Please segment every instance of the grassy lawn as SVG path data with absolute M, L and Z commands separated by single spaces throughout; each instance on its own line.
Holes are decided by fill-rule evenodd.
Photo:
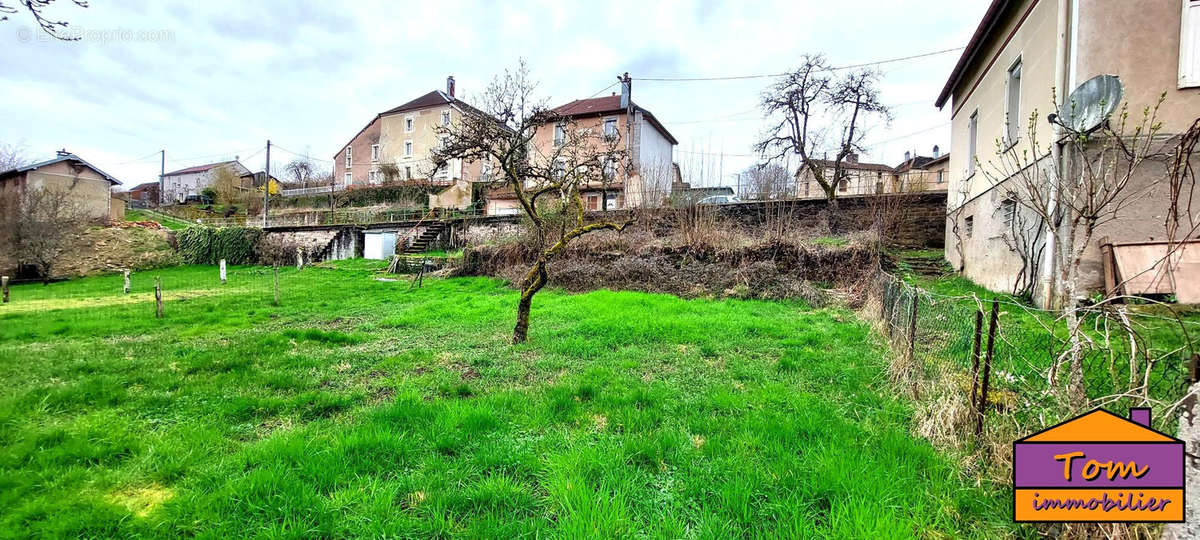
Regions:
M 535 299 L 530 344 L 507 345 L 517 293 L 490 279 L 426 280 L 424 288 L 408 292 L 409 281 L 377 282 L 373 270 L 384 262 L 350 261 L 335 268 L 280 269 L 282 306 L 272 307 L 270 270 L 235 266 L 222 287 L 213 267 L 187 267 L 135 274 L 132 295 L 121 295 L 118 275 L 12 288 L 13 302 L 0 308 L 0 533 L 5 536 L 406 537 L 822 537 L 839 538 L 992 537 L 1013 534 L 1006 494 L 966 485 L 950 461 L 910 434 L 911 407 L 888 388 L 881 342 L 849 311 L 775 302 L 683 300 L 671 296 L 602 291 L 574 296 L 547 290 Z M 167 300 L 164 320 L 154 319 L 152 280 L 161 275 Z
M 146 210 L 130 208 L 126 210 L 125 217 L 125 221 L 153 221 L 158 223 L 171 230 L 181 230 L 190 226 L 195 225 L 185 220 L 157 212 Z

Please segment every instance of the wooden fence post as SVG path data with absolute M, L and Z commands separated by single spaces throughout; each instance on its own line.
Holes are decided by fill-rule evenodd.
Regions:
M 303 252 L 303 248 L 297 245 L 296 254 L 296 266 L 297 270 L 301 270 L 303 266 L 304 262 Z
M 277 262 L 273 267 L 274 281 L 274 305 L 278 307 L 280 299 L 279 290 L 279 280 L 278 275 L 279 267 Z
M 0 289 L 2 289 L 2 303 L 9 303 L 9 281 L 11 279 L 7 276 L 0 276 Z
M 226 284 L 226 279 L 227 275 L 226 270 L 226 260 L 222 258 L 219 262 L 219 275 L 221 284 Z
M 127 295 L 130 293 L 131 285 L 130 276 L 130 272 L 127 268 L 123 272 L 123 278 L 124 282 L 123 287 L 123 293 Z
M 983 424 L 986 413 L 989 385 L 991 365 L 993 357 L 994 347 L 994 342 L 997 329 L 999 307 L 998 306 L 998 300 L 993 299 L 989 325 L 986 353 L 984 364 L 983 377 L 980 397 L 977 409 L 978 413 L 976 431 L 976 439 L 982 436 Z
M 164 318 L 163 307 L 161 281 L 161 277 L 155 277 L 155 289 L 156 311 L 156 318 Z
M 981 356 L 982 328 L 983 322 L 983 312 L 977 309 L 975 315 L 974 337 L 973 342 L 972 357 L 973 361 L 972 374 L 972 386 L 970 403 L 973 408 L 977 402 L 979 383 L 979 371 Z

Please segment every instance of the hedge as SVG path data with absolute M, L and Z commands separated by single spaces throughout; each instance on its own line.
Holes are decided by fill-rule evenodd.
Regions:
M 219 260 L 224 259 L 230 264 L 251 264 L 257 262 L 258 247 L 263 238 L 263 231 L 257 228 L 235 227 L 214 228 L 208 227 L 190 227 L 177 233 L 178 250 L 185 264 L 217 264 Z

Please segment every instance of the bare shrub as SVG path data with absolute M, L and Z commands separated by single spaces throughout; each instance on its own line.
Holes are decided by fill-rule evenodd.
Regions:
M 84 208 L 65 190 L 47 188 L 43 189 L 19 188 L 4 191 L 0 198 L 0 248 L 11 254 L 18 264 L 33 268 L 44 281 L 48 282 L 52 274 L 54 262 L 61 256 L 70 239 L 81 232 L 88 226 L 90 219 Z

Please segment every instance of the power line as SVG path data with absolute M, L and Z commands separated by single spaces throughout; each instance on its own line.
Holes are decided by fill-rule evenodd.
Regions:
M 632 79 L 642 81 L 671 82 L 729 81 L 781 77 L 789 73 L 778 73 L 728 76 L 706 77 L 635 77 Z M 823 72 L 829 72 L 882 65 L 924 58 L 963 50 L 964 46 L 908 56 L 864 63 L 832 67 L 818 71 Z
M 297 157 L 304 158 L 311 161 L 315 161 L 325 163 L 335 163 L 335 161 L 313 157 L 307 154 L 302 154 L 283 147 L 273 142 L 272 145 L 273 149 L 282 150 Z

